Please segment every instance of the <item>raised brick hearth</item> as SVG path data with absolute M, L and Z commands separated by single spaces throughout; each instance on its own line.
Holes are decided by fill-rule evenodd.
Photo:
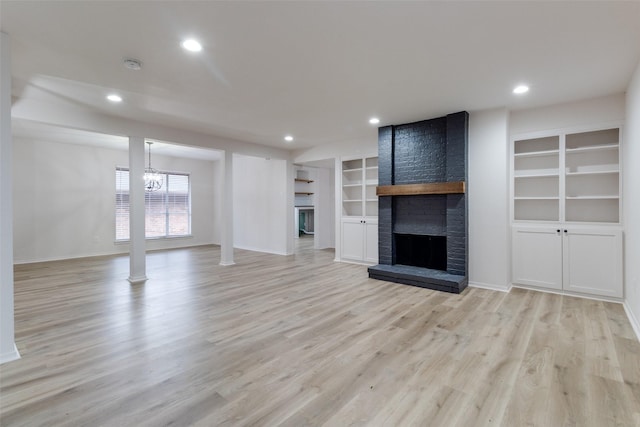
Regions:
M 458 293 L 468 285 L 468 255 L 467 236 L 468 232 L 466 186 L 467 171 L 468 112 L 460 112 L 443 117 L 407 124 L 379 128 L 379 265 L 369 268 L 369 275 L 373 278 Z M 437 185 L 409 186 L 405 184 L 433 184 Z M 427 194 L 419 194 L 422 187 Z M 429 245 L 425 249 L 415 245 Z

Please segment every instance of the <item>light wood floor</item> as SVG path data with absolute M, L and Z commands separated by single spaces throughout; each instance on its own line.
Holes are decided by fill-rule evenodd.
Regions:
M 16 341 L 23 358 L 0 366 L 2 426 L 158 426 L 162 425 L 243 426 L 365 425 L 370 426 L 640 426 L 640 348 L 621 305 L 522 290 L 503 293 L 471 288 L 459 296 L 369 279 L 365 267 L 333 262 L 332 251 L 313 251 L 303 239 L 301 252 L 291 258 L 236 250 L 237 266 L 218 267 L 219 247 L 205 247 L 150 253 L 147 261 L 149 281 L 141 286 L 128 284 L 128 258 L 121 256 L 34 264 L 15 268 Z

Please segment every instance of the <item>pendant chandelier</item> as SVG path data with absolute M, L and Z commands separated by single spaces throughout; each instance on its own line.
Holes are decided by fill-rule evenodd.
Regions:
M 154 143 L 150 141 L 146 141 L 149 147 L 149 157 L 148 166 L 145 170 L 144 177 L 145 191 L 149 192 L 153 192 L 158 190 L 162 188 L 163 182 L 163 175 L 156 170 L 151 167 L 151 145 Z

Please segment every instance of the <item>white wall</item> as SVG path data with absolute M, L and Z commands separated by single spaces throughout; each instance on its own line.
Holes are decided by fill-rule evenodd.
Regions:
M 525 110 L 513 111 L 509 120 L 510 132 L 512 136 L 517 134 L 545 130 L 604 125 L 609 123 L 618 124 L 625 120 L 625 98 L 623 93 L 604 97 L 557 105 Z
M 14 146 L 14 255 L 16 263 L 21 263 L 129 252 L 128 243 L 115 243 L 115 166 L 128 167 L 128 151 L 81 145 L 22 139 L 16 139 Z M 153 164 L 156 169 L 191 173 L 192 211 L 192 237 L 187 238 L 147 240 L 147 249 L 152 250 L 214 243 L 215 217 L 214 208 L 219 202 L 214 199 L 221 191 L 214 191 L 223 184 L 214 180 L 214 162 L 198 160 L 158 156 L 153 155 Z
M 504 290 L 509 289 L 510 281 L 509 205 L 509 168 L 508 113 L 506 109 L 470 113 L 469 126 L 468 162 L 469 246 L 469 285 Z
M 11 75 L 10 38 L 6 33 L 0 32 L 0 363 L 11 361 L 20 357 L 14 342 L 14 338 L 13 249 L 13 236 L 12 219 L 13 215 L 12 202 L 12 157 L 11 108 L 11 92 L 12 82 Z
M 287 214 L 288 209 L 293 210 L 293 204 L 288 205 L 288 196 L 287 191 L 293 187 L 287 184 L 287 162 L 283 160 L 271 159 L 233 154 L 233 196 L 234 224 L 233 228 L 234 244 L 236 248 L 279 254 L 288 254 L 287 238 L 293 235 L 293 224 L 288 233 Z
M 314 248 L 318 249 L 335 248 L 335 174 L 333 169 L 321 168 L 316 168 L 317 189 L 316 202 L 316 213 L 315 217 L 316 223 L 316 233 L 314 237 Z
M 638 165 L 640 161 L 640 63 L 635 72 L 626 94 L 626 123 L 624 136 L 623 177 L 623 215 L 625 219 L 625 245 L 624 249 L 625 257 L 625 307 L 635 329 L 636 334 L 640 340 L 640 266 L 639 262 L 640 258 L 640 171 Z
M 377 129 L 372 134 L 371 139 L 364 141 L 344 141 L 313 147 L 308 149 L 294 150 L 292 157 L 292 162 L 297 163 L 312 162 L 329 159 L 338 159 L 342 157 L 353 157 L 351 158 L 377 156 L 378 148 Z

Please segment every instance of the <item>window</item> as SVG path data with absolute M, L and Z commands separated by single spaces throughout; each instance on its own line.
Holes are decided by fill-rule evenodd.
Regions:
M 191 230 L 190 225 L 191 216 L 190 203 L 190 176 L 186 174 L 162 172 L 163 176 L 163 187 L 155 192 L 145 192 L 145 234 L 147 238 L 177 237 L 190 235 Z M 116 168 L 116 241 L 129 240 L 129 170 L 125 168 Z

